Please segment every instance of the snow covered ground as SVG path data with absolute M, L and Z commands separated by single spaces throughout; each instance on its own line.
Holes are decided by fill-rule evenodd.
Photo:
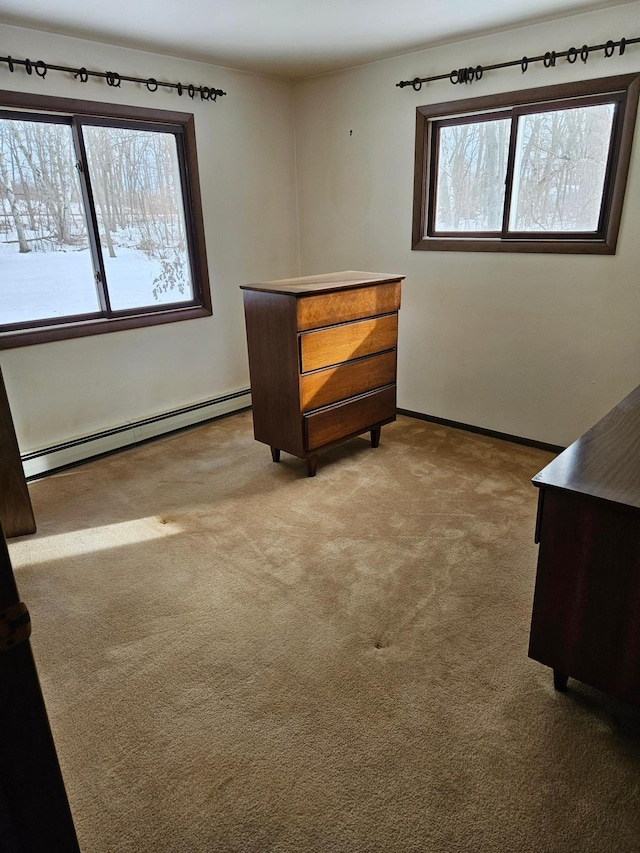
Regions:
M 19 253 L 15 244 L 9 245 L 0 241 L 0 325 L 42 319 L 98 312 L 99 306 L 89 250 Z M 181 302 L 193 298 L 189 288 L 183 295 L 176 289 L 154 295 L 154 279 L 161 273 L 161 263 L 132 248 L 116 248 L 116 258 L 103 257 L 113 310 L 118 310 Z

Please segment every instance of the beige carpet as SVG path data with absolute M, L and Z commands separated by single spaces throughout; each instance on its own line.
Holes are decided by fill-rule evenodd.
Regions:
M 373 451 L 363 437 L 319 458 L 317 478 L 304 477 L 304 463 L 284 454 L 281 465 L 272 464 L 268 448 L 254 441 L 248 411 L 33 483 L 30 488 L 40 532 L 9 544 L 18 584 L 34 620 L 32 641 L 83 853 L 415 853 L 429 851 L 625 853 L 640 850 L 640 712 L 570 680 L 570 693 L 554 694 L 550 670 L 526 658 L 536 561 L 533 537 L 537 494 L 529 480 L 552 456 L 540 451 L 403 417 L 382 431 L 381 447 Z

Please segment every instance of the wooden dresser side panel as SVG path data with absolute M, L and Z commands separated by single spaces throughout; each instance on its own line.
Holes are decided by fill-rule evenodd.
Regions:
M 530 635 L 529 656 L 562 673 L 621 698 L 640 706 L 640 529 L 640 513 L 635 509 L 555 489 L 545 489 L 540 530 L 540 546 Z
M 0 482 L 3 486 L 0 490 L 0 518 L 5 536 L 8 538 L 35 533 L 36 525 L 21 459 L 13 422 L 3 378 L 0 371 Z
M 298 364 L 298 353 L 295 296 L 248 290 L 243 290 L 250 375 L 251 381 L 254 434 L 256 440 L 298 456 L 304 456 L 299 393 Z

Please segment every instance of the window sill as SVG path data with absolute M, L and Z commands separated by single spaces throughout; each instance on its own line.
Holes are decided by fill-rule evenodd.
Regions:
M 205 306 L 190 306 L 186 308 L 170 308 L 165 311 L 157 311 L 124 317 L 106 318 L 101 317 L 93 320 L 85 320 L 38 327 L 31 329 L 9 330 L 0 333 L 0 350 L 100 334 L 194 319 L 212 315 L 212 310 Z
M 533 241 L 517 240 L 458 238 L 425 237 L 416 241 L 412 245 L 412 250 L 427 251 L 452 251 L 522 253 L 581 254 L 595 254 L 614 255 L 616 250 L 616 243 L 603 240 L 539 240 Z

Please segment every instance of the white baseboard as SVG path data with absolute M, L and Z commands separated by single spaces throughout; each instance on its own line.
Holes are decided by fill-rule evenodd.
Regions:
M 247 408 L 251 405 L 251 397 L 249 388 L 134 422 L 128 422 L 116 427 L 22 455 L 22 461 L 25 475 L 28 480 L 40 477 L 64 467 L 84 461 L 96 456 L 139 443 L 170 432 Z

